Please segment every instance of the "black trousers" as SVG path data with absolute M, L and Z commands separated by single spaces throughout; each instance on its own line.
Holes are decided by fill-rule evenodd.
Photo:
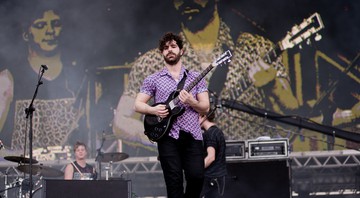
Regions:
M 168 136 L 165 137 L 158 142 L 159 159 L 162 167 L 167 190 L 168 198 L 199 198 L 202 189 L 204 176 L 204 153 L 203 144 L 201 140 L 196 140 L 188 133 L 184 132 L 180 132 L 180 136 L 178 140 L 172 138 Z M 185 175 L 186 182 L 185 193 L 184 192 L 184 183 L 183 179 Z
M 215 198 L 222 197 L 224 193 L 225 185 L 225 176 L 221 176 L 223 177 L 205 177 L 204 182 L 204 184 L 201 197 L 204 198 Z

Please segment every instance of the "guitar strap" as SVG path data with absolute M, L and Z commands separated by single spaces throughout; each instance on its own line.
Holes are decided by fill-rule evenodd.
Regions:
M 179 91 L 183 89 L 185 82 L 185 81 L 187 77 L 188 70 L 186 68 L 186 72 L 184 72 L 183 78 L 182 78 L 177 87 L 177 91 Z

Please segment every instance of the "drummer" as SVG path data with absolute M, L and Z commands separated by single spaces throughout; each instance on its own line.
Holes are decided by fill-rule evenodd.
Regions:
M 64 174 L 64 179 L 67 180 L 95 180 L 97 175 L 95 168 L 91 165 L 87 163 L 86 164 L 87 154 L 87 148 L 85 144 L 81 142 L 76 142 L 75 146 L 74 144 L 74 149 L 75 161 L 73 161 L 66 166 Z

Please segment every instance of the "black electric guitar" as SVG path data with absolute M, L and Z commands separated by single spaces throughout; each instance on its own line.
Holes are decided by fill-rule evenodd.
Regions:
M 321 35 L 317 34 L 320 30 L 324 28 L 324 25 L 320 16 L 318 13 L 315 13 L 298 25 L 293 26 L 283 39 L 278 42 L 275 46 L 264 55 L 263 54 L 262 58 L 266 63 L 270 64 L 278 58 L 281 53 L 287 49 L 290 49 L 304 41 L 310 42 L 309 38 L 315 34 L 315 41 L 321 40 Z M 229 91 L 231 98 L 236 99 L 247 92 L 248 88 L 253 84 L 253 82 L 248 75 L 242 75 L 238 82 L 237 86 Z
M 152 106 L 160 104 L 165 104 L 169 111 L 169 115 L 167 117 L 163 118 L 153 115 L 147 114 L 144 118 L 144 122 L 145 134 L 151 141 L 156 142 L 166 134 L 168 133 L 174 120 L 184 112 L 184 108 L 177 105 L 180 101 L 178 97 L 180 89 L 172 92 L 168 98 L 165 103 L 157 103 Z M 184 89 L 189 92 L 201 79 L 205 77 L 207 73 L 215 67 L 222 64 L 229 62 L 232 55 L 229 50 L 224 53 L 215 61 L 211 64 Z

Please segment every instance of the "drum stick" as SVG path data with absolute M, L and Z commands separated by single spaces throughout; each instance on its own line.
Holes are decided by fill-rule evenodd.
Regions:
M 77 167 L 73 162 L 74 161 L 69 160 L 71 163 L 76 169 L 80 174 L 82 178 L 83 176 L 83 174 Z

